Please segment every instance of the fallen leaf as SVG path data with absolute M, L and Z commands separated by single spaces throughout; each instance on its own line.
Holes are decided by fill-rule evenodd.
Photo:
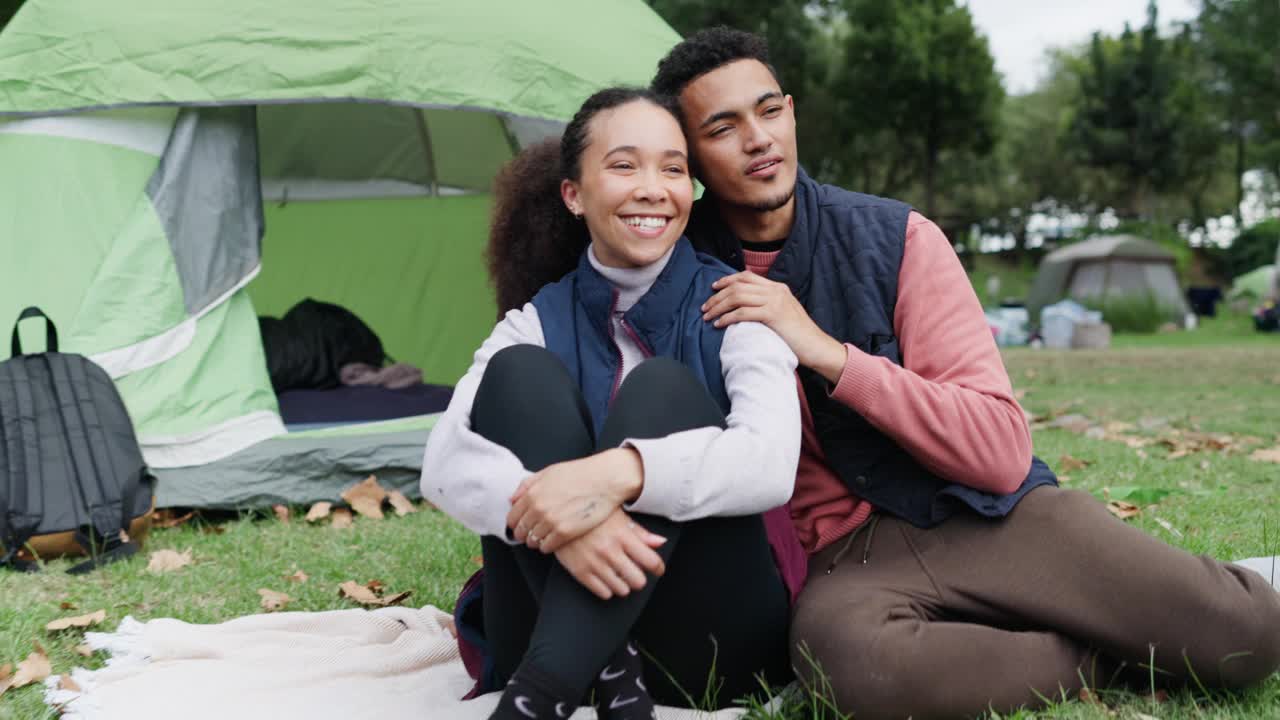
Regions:
M 181 553 L 168 549 L 160 550 L 150 553 L 147 571 L 154 573 L 159 573 L 175 571 L 193 563 L 191 548 L 189 548 Z
M 408 598 L 412 595 L 412 591 L 402 591 L 402 592 L 389 596 L 383 598 L 383 605 L 390 606 L 398 605 Z
M 1107 502 L 1107 509 L 1115 516 L 1123 520 L 1137 516 L 1140 512 L 1140 508 L 1133 504 L 1124 501 L 1112 500 Z
M 1057 478 L 1059 484 L 1069 484 L 1072 480 L 1071 476 L 1065 475 L 1058 475 Z
M 1048 423 L 1047 427 L 1062 429 L 1077 433 L 1086 433 L 1094 424 L 1086 417 L 1082 415 L 1073 413 L 1059 416 Z
M 289 523 L 290 519 L 290 512 L 287 506 L 280 504 L 272 505 L 272 509 L 277 519 L 283 523 Z
M 194 511 L 190 511 L 178 517 L 172 510 L 166 509 L 153 511 L 152 518 L 152 528 L 172 528 L 184 524 L 193 518 L 195 514 Z
M 332 513 L 331 527 L 335 529 L 344 529 L 352 527 L 353 523 L 353 517 L 351 511 L 345 508 L 335 508 Z
M 93 649 L 86 645 L 82 644 L 75 646 L 74 651 L 78 654 L 82 656 L 87 658 L 92 657 L 94 653 Z
M 1122 434 L 1134 430 L 1135 426 L 1129 423 L 1112 421 L 1105 424 L 1104 428 L 1108 434 Z
M 314 522 L 329 516 L 332 507 L 332 503 L 325 501 L 321 501 L 312 505 L 305 516 L 306 522 Z
M 285 579 L 291 582 L 304 583 L 310 578 L 305 572 L 299 570 L 292 574 L 284 576 Z
M 1100 700 L 1095 692 L 1086 687 L 1079 691 L 1078 696 L 1081 702 L 1102 707 L 1106 707 L 1104 703 Z
M 1082 470 L 1093 464 L 1092 461 L 1078 459 L 1068 454 L 1064 454 L 1059 458 L 1058 469 L 1062 472 L 1071 472 L 1077 470 Z
M 1261 449 L 1253 451 L 1249 457 L 1253 461 L 1280 463 L 1280 446 L 1269 449 Z
M 399 604 L 412 595 L 412 591 L 406 591 L 383 597 L 378 593 L 385 587 L 380 581 L 373 580 L 363 586 L 354 581 L 346 581 L 339 586 L 339 597 L 345 597 L 363 605 L 377 607 L 382 607 Z
M 74 617 L 64 618 L 50 622 L 45 627 L 46 631 L 55 632 L 71 628 L 83 628 L 98 624 L 105 620 L 105 611 L 101 609 L 92 613 Z
M 261 596 L 261 607 L 268 612 L 275 612 L 285 607 L 292 599 L 287 594 L 267 589 L 260 589 L 256 592 Z
M 61 610 L 72 610 L 77 609 L 73 603 L 66 601 L 62 601 L 59 606 Z
M 28 655 L 26 659 L 19 663 L 10 683 L 9 687 L 14 689 L 42 681 L 52 673 L 51 664 L 44 649 L 37 643 L 33 652 Z
M 339 593 L 340 597 L 345 597 L 363 605 L 381 606 L 381 599 L 371 590 L 367 586 L 361 585 L 355 581 L 346 581 L 339 586 Z
M 408 498 L 399 491 L 394 490 L 388 493 L 389 502 L 395 511 L 396 515 L 401 517 L 419 511 Z
M 59 685 L 61 689 L 78 693 L 82 692 L 81 687 L 76 683 L 75 683 L 70 674 L 63 674 L 59 676 Z
M 371 475 L 363 481 L 345 490 L 341 495 L 342 499 L 348 503 L 355 512 L 367 517 L 378 519 L 383 519 L 381 505 L 387 497 L 387 492 L 378 484 L 375 476 Z
M 483 560 L 482 556 L 475 556 L 470 559 L 472 563 L 478 566 L 483 566 Z

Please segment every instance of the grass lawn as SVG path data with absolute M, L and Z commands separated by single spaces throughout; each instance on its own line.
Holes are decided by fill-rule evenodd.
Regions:
M 1199 333 L 1116 339 L 1116 349 L 1092 352 L 1008 351 L 1005 360 L 1025 407 L 1035 415 L 1080 414 L 1094 424 L 1130 423 L 1127 435 L 1184 439 L 1194 431 L 1230 434 L 1245 450 L 1199 452 L 1171 460 L 1162 445 L 1137 448 L 1063 429 L 1042 429 L 1035 432 L 1036 453 L 1057 468 L 1066 455 L 1092 464 L 1066 472 L 1065 484 L 1103 495 L 1105 489 L 1149 488 L 1165 496 L 1130 521 L 1151 534 L 1190 551 L 1228 559 L 1280 553 L 1280 465 L 1249 460 L 1251 449 L 1280 446 L 1280 336 L 1254 336 L 1234 317 L 1210 323 Z M 38 641 L 48 650 L 56 673 L 77 665 L 100 666 L 102 657 L 84 659 L 73 652 L 81 637 L 76 630 L 51 636 L 42 629 L 49 620 L 105 609 L 107 630 L 128 614 L 140 619 L 175 617 L 196 622 L 216 622 L 259 611 L 259 587 L 286 592 L 293 598 L 290 610 L 325 610 L 351 606 L 336 593 L 341 581 L 380 579 L 391 592 L 412 590 L 411 603 L 451 607 L 460 582 L 476 569 L 479 542 L 438 511 L 428 511 L 382 521 L 358 518 L 353 528 L 342 530 L 307 525 L 297 508 L 288 525 L 269 515 L 244 516 L 214 523 L 199 521 L 153 533 L 146 550 L 191 548 L 195 564 L 171 574 L 149 575 L 145 556 L 113 565 L 80 579 L 63 574 L 68 561 L 52 561 L 43 573 L 29 576 L 0 571 L 0 665 L 21 661 Z M 1238 697 L 1182 693 L 1160 704 L 1137 694 L 1103 694 L 1108 707 L 1073 701 L 1015 718 L 1134 718 L 1280 718 L 1280 674 L 1260 688 Z M 38 687 L 7 691 L 0 699 L 0 720 L 56 717 L 42 704 Z M 812 703 L 802 702 L 779 716 L 792 720 L 813 717 Z M 284 579 L 299 569 L 310 577 L 304 584 Z

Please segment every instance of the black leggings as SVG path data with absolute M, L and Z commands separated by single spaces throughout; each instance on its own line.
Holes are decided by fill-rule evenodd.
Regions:
M 649 581 L 643 590 L 605 601 L 592 594 L 548 555 L 489 536 L 482 537 L 484 572 L 483 624 L 500 682 L 506 683 L 523 659 L 555 677 L 582 700 L 603 664 L 630 638 L 645 655 L 645 681 L 654 699 L 661 704 L 684 705 L 712 700 L 720 708 L 759 689 L 758 674 L 775 687 L 791 680 L 787 644 L 790 611 L 787 592 L 773 560 L 761 516 L 719 517 L 681 523 L 650 515 L 634 515 L 632 519 L 669 540 L 657 550 L 667 564 L 664 576 Z M 694 428 L 725 425 L 724 416 L 703 385 L 681 363 L 665 358 L 649 359 L 633 370 L 619 389 L 598 442 L 593 439 L 592 422 L 581 393 L 558 358 L 543 348 L 519 344 L 496 353 L 487 367 L 472 407 L 473 430 L 512 451 L 530 471 L 620 445 L 625 438 L 655 438 Z

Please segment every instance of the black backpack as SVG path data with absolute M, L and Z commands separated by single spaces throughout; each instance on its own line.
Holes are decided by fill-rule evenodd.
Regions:
M 114 384 L 103 369 L 82 355 L 58 353 L 57 329 L 44 313 L 33 306 L 22 311 L 17 320 L 40 317 L 47 322 L 47 351 L 23 355 L 16 323 L 12 334 L 12 358 L 0 363 L 0 565 L 34 571 L 38 565 L 17 555 L 35 537 L 67 533 L 90 559 L 68 570 L 74 574 L 84 573 L 103 563 L 133 555 L 138 547 L 124 532 L 134 519 L 148 515 L 155 481 L 146 468 L 129 415 Z

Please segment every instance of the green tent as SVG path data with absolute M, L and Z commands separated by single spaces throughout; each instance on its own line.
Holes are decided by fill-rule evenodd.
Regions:
M 1272 296 L 1277 287 L 1277 265 L 1263 265 L 1249 272 L 1236 277 L 1228 293 L 1228 298 L 1232 300 L 1243 298 L 1251 298 L 1255 300 L 1261 300 Z
M 116 379 L 152 467 L 185 469 L 167 477 L 223 476 L 210 465 L 247 456 L 245 467 L 261 468 L 285 446 L 293 453 L 309 435 L 285 435 L 265 368 L 256 315 L 279 315 L 304 297 L 342 304 L 374 327 L 392 357 L 421 366 L 428 382 L 453 384 L 494 322 L 495 306 L 482 259 L 494 172 L 524 144 L 559 132 L 586 95 L 608 84 L 646 84 L 660 56 L 680 38 L 640 0 L 472 1 L 394 0 L 373 4 L 334 0 L 261 2 L 190 0 L 29 0 L 0 35 L 0 323 L 32 304 L 42 307 L 59 324 L 63 349 L 92 356 Z M 398 436 L 402 447 L 394 457 L 373 457 L 347 475 L 388 463 L 400 466 L 408 489 L 430 418 L 379 427 Z M 232 491 L 174 492 L 162 473 L 161 504 L 219 505 Z M 362 458 L 377 433 L 344 434 Z M 309 498 L 253 491 L 239 501 Z M 276 463 L 282 477 L 306 475 L 302 464 Z M 40 347 L 40 327 L 23 328 L 27 346 Z M 330 434 L 311 439 L 314 449 L 340 446 Z M 332 467 L 346 460 L 328 455 L 314 467 Z
M 1038 318 L 1042 308 L 1064 298 L 1088 301 L 1120 296 L 1149 294 L 1180 317 L 1189 310 L 1177 276 L 1175 256 L 1155 242 L 1132 235 L 1109 235 L 1095 237 L 1055 250 L 1044 257 L 1029 291 L 1026 304 L 1031 318 Z

